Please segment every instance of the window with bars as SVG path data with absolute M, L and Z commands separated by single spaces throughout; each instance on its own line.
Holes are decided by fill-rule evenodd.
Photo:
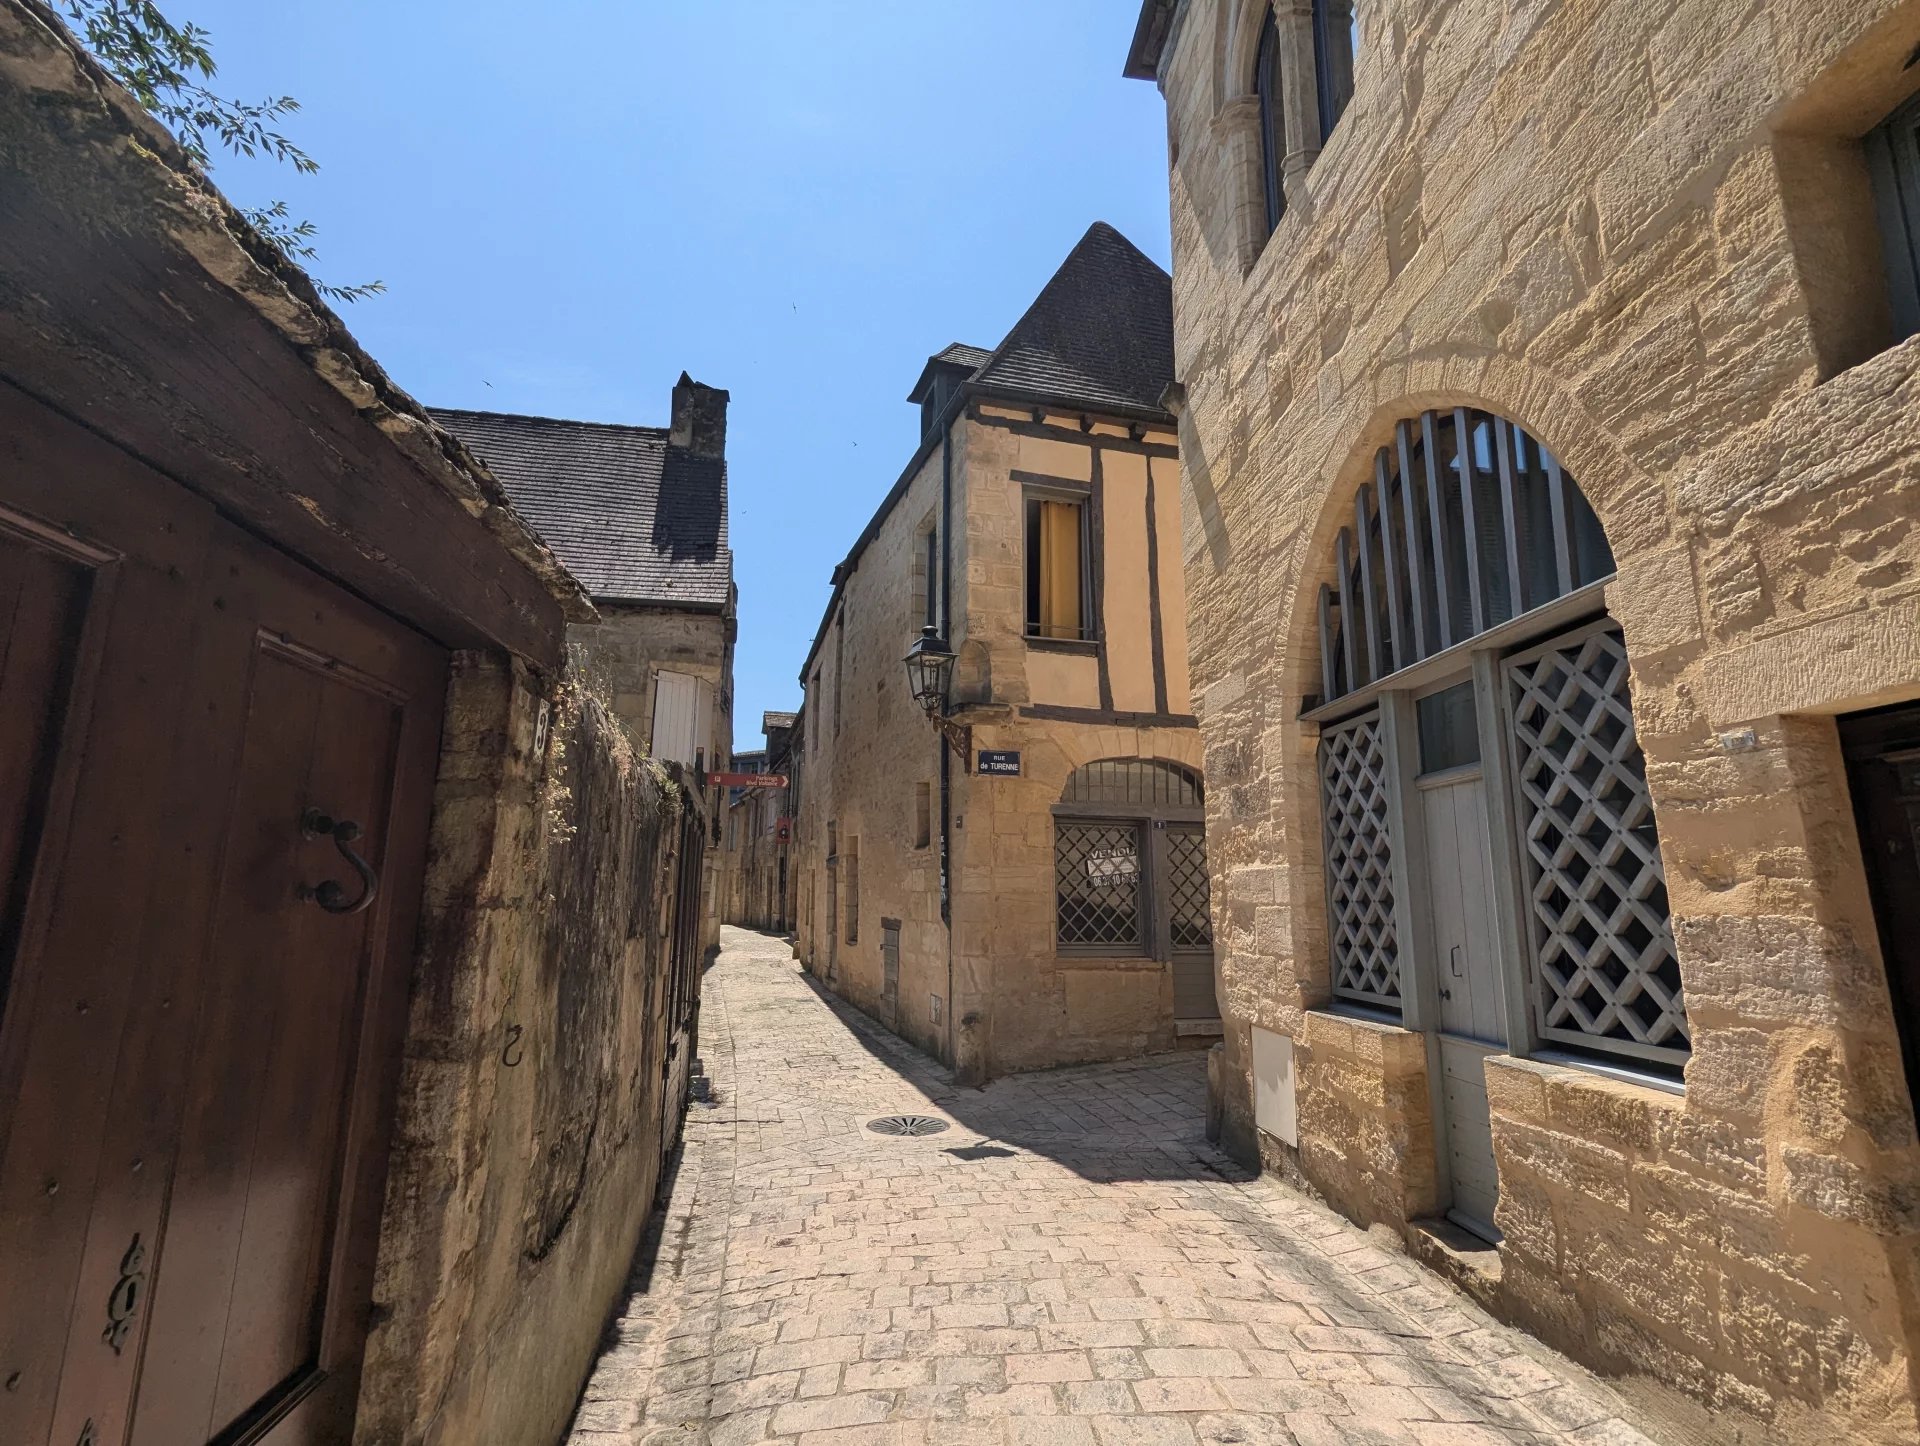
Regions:
M 1210 949 L 1213 942 L 1210 913 L 1210 893 L 1203 833 L 1196 829 L 1168 830 L 1169 906 L 1171 946 L 1178 951 Z
M 1085 765 L 1073 772 L 1062 794 L 1061 802 L 1071 804 L 1122 805 L 1150 809 L 1201 809 L 1205 803 L 1199 775 L 1177 764 L 1149 759 L 1107 759 Z
M 1324 697 L 1331 700 L 1362 689 L 1614 573 L 1614 560 L 1598 517 L 1554 455 L 1518 425 L 1487 413 L 1458 407 L 1398 423 L 1393 442 L 1376 453 L 1373 482 L 1363 484 L 1355 498 L 1353 526 L 1340 528 L 1334 544 L 1334 582 L 1322 586 L 1319 603 Z
M 1380 716 L 1376 710 L 1322 731 L 1319 747 L 1329 937 L 1335 997 L 1396 1012 L 1401 1006 L 1401 964 L 1392 879 L 1392 852 L 1388 824 L 1388 769 Z
M 1055 808 L 1056 943 L 1062 953 L 1151 955 L 1162 959 L 1212 948 L 1204 839 L 1204 796 L 1199 774 L 1181 765 L 1155 759 L 1121 758 L 1089 762 L 1071 775 Z
M 1511 658 L 1505 665 L 1528 900 L 1537 1030 L 1543 1039 L 1669 1065 L 1684 1064 L 1690 1052 L 1690 1034 L 1672 933 L 1658 835 L 1631 710 L 1627 653 L 1618 627 L 1602 621 Z
M 1145 952 L 1146 942 L 1142 901 L 1143 850 L 1141 825 L 1134 821 L 1057 820 L 1056 825 L 1056 904 L 1058 944 L 1063 951 L 1118 953 Z

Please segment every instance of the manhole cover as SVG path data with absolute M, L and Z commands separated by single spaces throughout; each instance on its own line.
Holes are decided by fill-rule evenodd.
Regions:
M 884 1116 L 870 1121 L 866 1127 L 869 1131 L 894 1136 L 924 1136 L 946 1131 L 949 1127 L 949 1122 L 939 1118 L 922 1115 L 903 1114 Z

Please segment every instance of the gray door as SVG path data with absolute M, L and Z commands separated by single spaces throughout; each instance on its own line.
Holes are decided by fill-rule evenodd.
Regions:
M 1452 1184 L 1450 1219 L 1491 1239 L 1498 1186 L 1491 1141 L 1484 1064 L 1485 1056 L 1505 1049 L 1494 933 L 1484 782 L 1477 766 L 1420 780 L 1434 968 L 1438 976 L 1444 1141 Z
M 1215 985 L 1214 956 L 1207 868 L 1203 825 L 1168 823 L 1165 829 L 1166 867 L 1163 874 L 1165 894 L 1163 912 L 1168 921 L 1175 1021 L 1203 1021 L 1219 1019 L 1220 1013 Z

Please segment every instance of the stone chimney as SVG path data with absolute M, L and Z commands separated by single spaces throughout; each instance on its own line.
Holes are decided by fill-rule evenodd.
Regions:
M 670 445 L 685 449 L 692 455 L 719 459 L 724 457 L 728 392 L 695 382 L 684 370 L 672 392 Z

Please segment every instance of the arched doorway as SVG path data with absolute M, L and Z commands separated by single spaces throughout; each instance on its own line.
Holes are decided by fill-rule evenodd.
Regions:
M 1317 597 L 1323 695 L 1306 715 L 1319 725 L 1331 984 L 1336 1007 L 1385 1016 L 1426 1034 L 1442 1201 L 1455 1221 L 1491 1239 L 1498 1193 L 1485 1088 L 1485 1057 L 1504 1051 L 1676 1079 L 1688 1056 L 1689 1034 L 1643 757 L 1634 731 L 1625 640 L 1605 610 L 1614 561 L 1599 519 L 1555 457 L 1515 423 L 1463 407 L 1400 422 L 1334 542 L 1333 574 Z
M 1117 758 L 1088 763 L 1072 773 L 1054 810 L 1056 950 L 1066 956 L 1144 955 L 1162 960 L 1170 970 L 1175 1025 L 1211 1026 L 1218 1018 L 1204 831 L 1204 792 L 1199 774 L 1181 765 L 1153 759 Z

